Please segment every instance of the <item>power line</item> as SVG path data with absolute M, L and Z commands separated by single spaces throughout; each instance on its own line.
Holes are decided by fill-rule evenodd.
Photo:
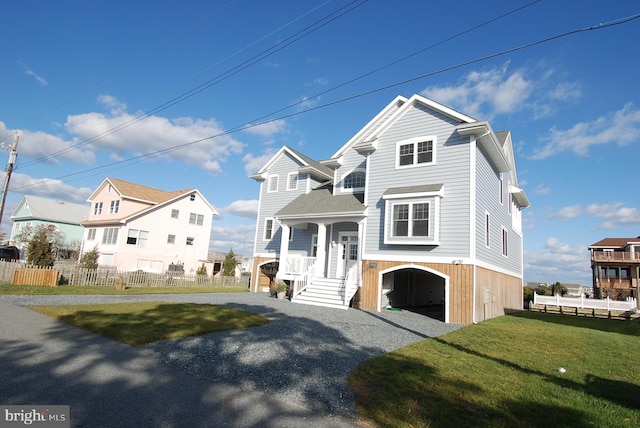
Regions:
M 132 118 L 102 133 L 82 141 L 71 146 L 48 155 L 23 164 L 22 168 L 46 161 L 55 157 L 91 143 L 129 127 L 157 113 L 165 110 L 200 93 L 214 85 L 219 83 L 237 74 L 241 71 L 271 56 L 292 44 L 313 33 L 339 18 L 368 2 L 368 0 L 354 0 L 346 5 L 341 7 L 329 14 L 300 30 L 292 35 L 230 69 L 189 90 L 170 100 L 145 112 L 139 113 Z
M 180 144 L 175 146 L 104 165 L 61 176 L 55 179 L 46 179 L 39 182 L 14 189 L 14 191 L 34 186 L 51 181 L 78 175 L 86 172 L 93 171 L 124 163 L 164 154 L 192 145 L 273 122 L 289 118 L 328 107 L 406 84 L 412 82 L 477 63 L 509 54 L 576 34 L 603 29 L 627 23 L 640 18 L 640 13 L 605 23 L 601 23 L 593 26 L 569 31 L 512 48 L 447 67 L 376 88 L 326 103 L 257 123 L 249 122 L 231 129 L 206 137 Z

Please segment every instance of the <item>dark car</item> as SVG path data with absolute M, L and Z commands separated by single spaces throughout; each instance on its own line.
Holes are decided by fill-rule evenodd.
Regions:
M 15 261 L 19 260 L 20 256 L 18 247 L 12 246 L 2 246 L 4 247 L 0 247 L 0 260 L 5 261 Z

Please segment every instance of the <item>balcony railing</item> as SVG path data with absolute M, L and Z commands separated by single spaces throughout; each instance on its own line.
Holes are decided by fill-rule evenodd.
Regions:
M 629 262 L 640 263 L 640 253 L 623 252 L 603 251 L 594 251 L 592 254 L 592 261 L 599 262 Z

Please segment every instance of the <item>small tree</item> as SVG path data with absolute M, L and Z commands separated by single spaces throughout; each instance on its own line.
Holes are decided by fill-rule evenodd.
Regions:
M 196 275 L 201 276 L 207 276 L 207 271 L 205 266 L 203 262 L 200 267 L 196 270 Z
M 52 267 L 55 262 L 52 243 L 49 238 L 47 227 L 42 227 L 38 226 L 29 242 L 27 249 L 28 253 L 27 258 L 27 263 L 37 266 L 48 267 Z
M 81 268 L 90 269 L 97 269 L 98 265 L 99 253 L 96 245 L 92 250 L 85 252 L 80 260 L 79 264 Z
M 235 270 L 238 263 L 235 255 L 231 249 L 226 255 L 223 263 L 222 270 L 222 276 L 235 276 Z
M 61 254 L 65 253 L 66 248 L 65 237 L 64 233 L 60 232 L 56 226 L 52 224 L 41 224 L 33 228 L 32 226 L 28 225 L 22 228 L 20 232 L 14 237 L 14 241 L 19 244 L 18 246 L 27 249 L 27 260 L 29 260 L 28 252 L 32 241 L 38 236 L 40 240 L 45 238 L 49 245 L 54 260 L 58 258 Z
M 559 295 L 564 296 L 568 291 L 567 287 L 563 285 L 559 282 L 556 282 L 556 283 L 552 285 L 552 295 L 561 294 Z

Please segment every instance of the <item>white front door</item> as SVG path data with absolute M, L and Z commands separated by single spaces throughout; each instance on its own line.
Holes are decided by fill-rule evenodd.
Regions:
M 358 236 L 357 232 L 341 232 L 339 235 L 339 240 L 337 274 L 337 278 L 344 278 L 349 269 L 358 262 Z

